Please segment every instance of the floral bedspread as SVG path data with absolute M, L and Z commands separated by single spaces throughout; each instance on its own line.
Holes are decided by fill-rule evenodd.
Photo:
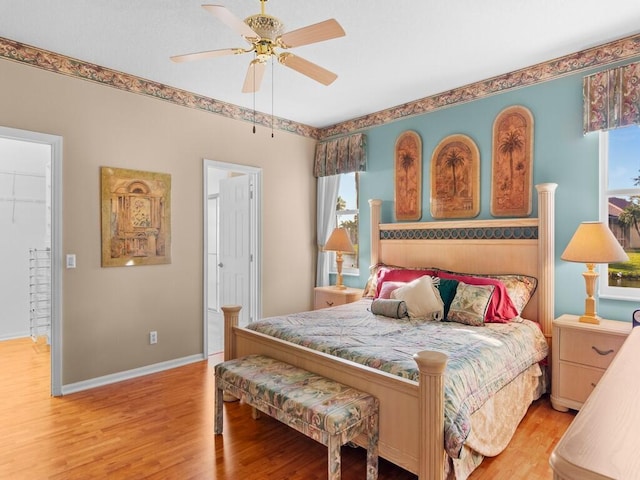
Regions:
M 445 449 L 450 456 L 458 458 L 463 444 L 470 431 L 470 416 L 492 395 L 533 364 L 544 359 L 548 353 L 547 343 L 538 325 L 532 321 L 519 319 L 503 324 L 491 324 L 475 327 L 452 322 L 429 322 L 390 318 L 372 314 L 369 310 L 371 299 L 362 299 L 357 302 L 326 309 L 268 318 L 250 324 L 247 328 L 412 380 L 418 381 L 418 368 L 412 357 L 417 351 L 428 350 L 442 351 L 449 356 L 445 376 Z

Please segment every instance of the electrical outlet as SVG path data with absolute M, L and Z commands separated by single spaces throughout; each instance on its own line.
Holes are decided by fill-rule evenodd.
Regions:
M 157 344 L 158 338 L 157 331 L 152 331 L 150 332 L 149 333 L 149 343 L 152 344 Z

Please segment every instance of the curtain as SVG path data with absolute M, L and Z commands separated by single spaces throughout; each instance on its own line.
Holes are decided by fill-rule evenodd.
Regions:
M 317 179 L 317 238 L 318 246 L 317 265 L 316 286 L 325 286 L 329 285 L 329 262 L 330 254 L 323 251 L 323 247 L 331 233 L 335 227 L 336 217 L 336 205 L 339 187 L 340 175 L 334 175 L 332 176 L 322 176 Z
M 351 172 L 364 171 L 366 167 L 366 135 L 362 133 L 358 133 L 344 137 L 317 143 L 314 164 L 314 176 L 318 178 L 328 176 Z
M 627 65 L 599 72 L 583 78 L 583 92 L 584 102 L 583 129 L 584 133 L 621 127 L 629 125 L 640 125 L 640 62 Z

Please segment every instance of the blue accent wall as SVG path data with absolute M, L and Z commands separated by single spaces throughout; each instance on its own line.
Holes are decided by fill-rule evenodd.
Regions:
M 580 222 L 599 219 L 599 142 L 597 133 L 582 134 L 582 77 L 590 72 L 576 74 L 532 86 L 514 90 L 418 116 L 401 120 L 368 130 L 368 160 L 367 171 L 362 173 L 360 179 L 360 277 L 345 277 L 345 284 L 362 287 L 367 280 L 370 255 L 369 224 L 369 198 L 383 199 L 382 223 L 393 223 L 394 177 L 393 167 L 395 140 L 404 130 L 415 130 L 421 135 L 423 146 L 422 192 L 422 221 L 432 220 L 429 210 L 430 184 L 430 162 L 433 151 L 442 139 L 451 134 L 466 134 L 475 141 L 480 151 L 480 171 L 481 201 L 479 219 L 491 218 L 490 211 L 492 128 L 494 119 L 504 108 L 514 105 L 523 105 L 532 112 L 534 119 L 534 141 L 533 184 L 551 182 L 559 184 L 556 191 L 555 282 L 555 316 L 565 313 L 581 314 L 584 310 L 585 288 L 582 272 L 586 269 L 584 265 L 561 261 L 560 256 Z M 634 302 L 599 299 L 597 308 L 600 317 L 630 321 L 632 312 L 639 306 Z M 537 196 L 534 188 L 532 216 L 537 216 Z

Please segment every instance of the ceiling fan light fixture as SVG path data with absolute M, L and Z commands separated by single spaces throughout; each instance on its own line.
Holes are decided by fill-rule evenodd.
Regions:
M 274 41 L 284 32 L 285 26 L 278 18 L 269 15 L 259 14 L 258 14 L 247 17 L 244 21 L 249 27 L 263 39 L 267 39 Z

